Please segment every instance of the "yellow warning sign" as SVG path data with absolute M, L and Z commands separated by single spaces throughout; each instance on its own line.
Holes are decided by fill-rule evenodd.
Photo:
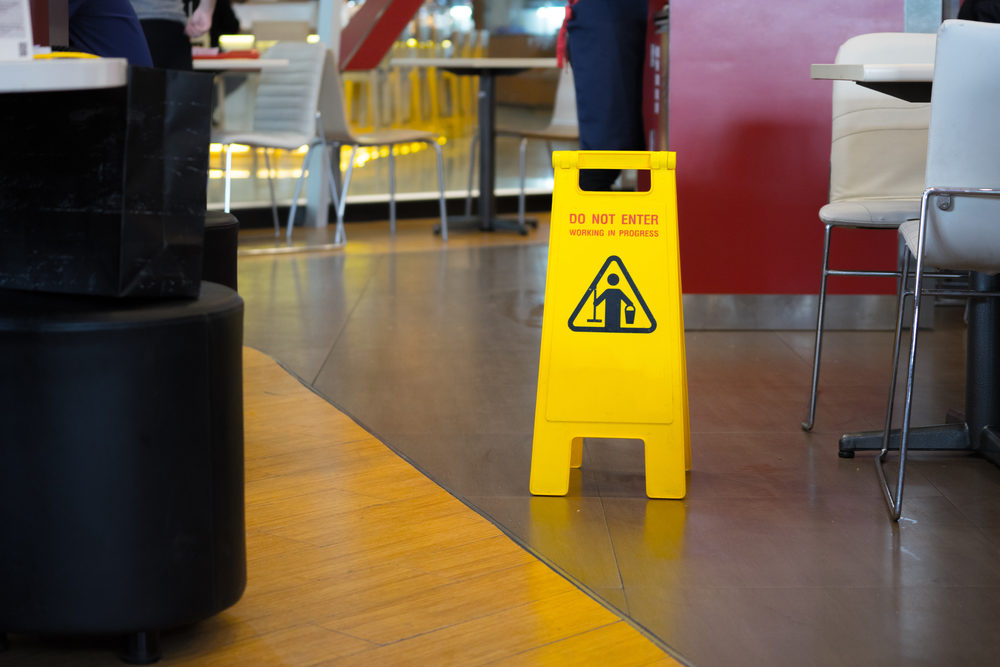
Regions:
M 553 153 L 555 176 L 530 482 L 533 495 L 563 495 L 568 492 L 570 468 L 580 466 L 583 438 L 632 438 L 644 441 L 647 495 L 656 498 L 682 498 L 686 489 L 686 470 L 690 468 L 690 453 L 673 152 L 566 151 Z M 579 190 L 579 169 L 649 169 L 651 186 L 647 192 L 590 192 Z

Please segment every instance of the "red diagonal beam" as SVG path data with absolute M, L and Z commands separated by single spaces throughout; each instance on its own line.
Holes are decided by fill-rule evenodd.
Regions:
M 374 69 L 406 26 L 423 4 L 423 0 L 367 0 L 341 32 L 339 67 L 341 71 Z

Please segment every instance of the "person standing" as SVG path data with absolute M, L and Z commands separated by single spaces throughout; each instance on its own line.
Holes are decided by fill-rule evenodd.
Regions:
M 131 65 L 149 67 L 152 63 L 150 54 L 144 34 L 134 11 L 128 0 L 68 0 L 67 10 L 68 24 L 68 46 L 72 49 L 104 57 L 125 57 Z
M 154 67 L 166 69 L 187 70 L 193 69 L 191 46 L 191 39 L 200 36 L 210 29 L 216 0 L 203 0 L 188 17 L 182 0 L 130 0 L 137 14 L 148 44 Z
M 965 0 L 960 9 L 957 18 L 965 20 L 1000 23 L 1000 0 Z
M 565 26 L 569 60 L 573 69 L 581 150 L 645 150 L 642 110 L 643 90 L 643 74 L 647 28 L 648 0 L 570 0 Z M 620 172 L 616 170 L 581 170 L 580 187 L 585 190 L 610 190 Z

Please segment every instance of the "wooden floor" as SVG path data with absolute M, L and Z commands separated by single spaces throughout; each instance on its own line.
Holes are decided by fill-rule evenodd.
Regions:
M 193 627 L 166 633 L 162 638 L 163 664 L 278 665 L 351 664 L 382 665 L 572 664 L 679 665 L 648 638 L 511 541 L 498 528 L 426 478 L 329 403 L 314 394 L 262 353 L 247 348 L 244 355 L 248 587 L 241 601 L 230 609 Z M 0 665 L 118 665 L 114 643 L 11 637 L 9 650 L 0 655 Z

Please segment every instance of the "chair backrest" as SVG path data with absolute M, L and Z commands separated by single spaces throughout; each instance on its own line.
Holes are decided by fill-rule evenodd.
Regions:
M 552 117 L 550 125 L 555 127 L 566 128 L 577 127 L 578 123 L 574 82 L 572 70 L 568 61 L 560 72 L 556 92 Z
M 325 48 L 322 44 L 311 44 L 303 42 L 277 42 L 262 57 L 268 59 L 285 59 L 289 61 L 288 67 L 265 69 L 261 72 L 256 98 L 253 122 L 253 130 L 260 132 L 293 132 L 313 136 L 315 132 L 315 115 L 319 99 Z
M 353 142 L 354 138 L 349 125 L 344 102 L 344 84 L 334 57 L 330 50 L 326 48 L 325 52 L 319 106 L 321 112 L 323 129 L 327 141 L 349 143 Z
M 927 187 L 1000 188 L 1000 24 L 955 20 L 944 21 L 938 32 L 926 177 Z M 949 210 L 941 210 L 935 201 L 931 201 L 928 231 L 925 250 L 929 262 L 937 267 L 993 273 L 1000 272 L 1000 198 L 960 197 L 954 199 Z
M 917 198 L 923 190 L 930 105 L 907 102 L 866 88 L 850 81 L 834 81 L 833 86 L 833 114 L 830 168 L 830 201 L 858 198 Z M 934 62 L 935 35 L 923 33 L 872 33 L 854 36 L 839 48 L 836 58 L 837 64 L 913 64 Z

